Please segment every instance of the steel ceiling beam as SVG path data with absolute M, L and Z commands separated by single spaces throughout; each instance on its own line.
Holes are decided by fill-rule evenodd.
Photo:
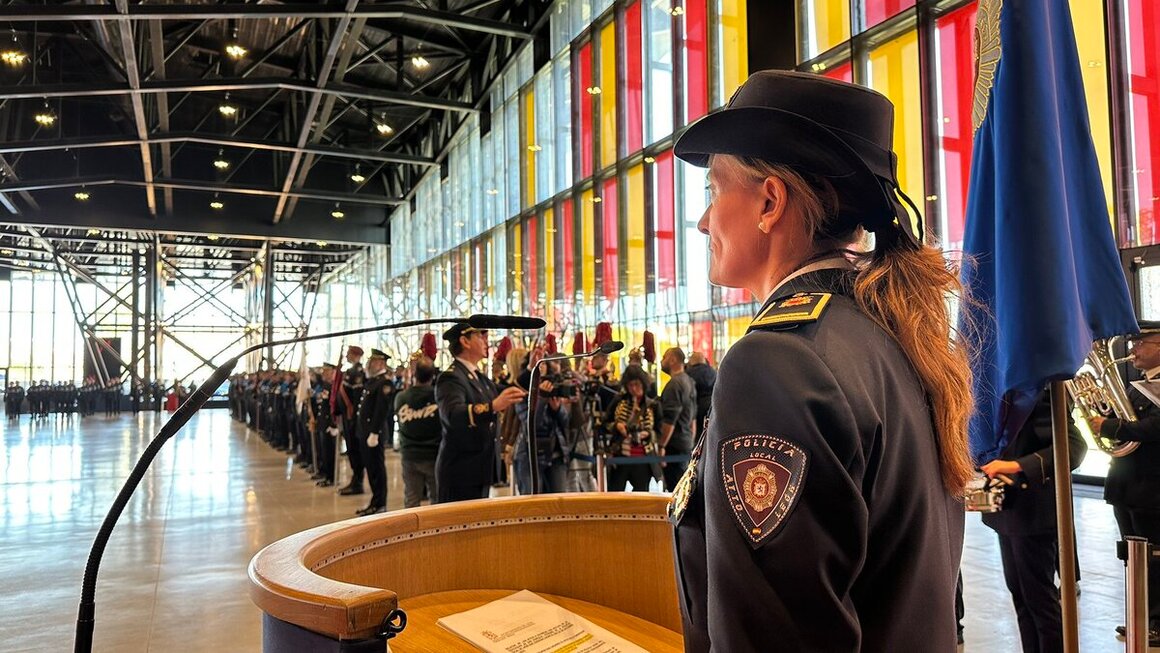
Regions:
M 280 198 L 285 195 L 302 199 L 382 206 L 402 205 L 407 200 L 364 195 L 286 190 L 282 191 L 265 188 L 194 180 L 178 180 L 154 179 L 152 183 L 154 187 L 200 192 L 221 192 L 234 194 Z M 64 179 L 12 184 L 0 184 L 0 193 L 40 191 L 67 188 L 76 188 L 80 186 L 95 187 L 114 185 L 137 187 L 145 187 L 146 182 L 113 178 L 85 178 L 83 179 Z
M 316 3 L 282 3 L 276 4 L 165 5 L 155 4 L 128 5 L 126 12 L 117 7 L 101 5 L 7 5 L 0 8 L 0 20 L 14 23 L 40 21 L 76 21 L 87 20 L 121 22 L 147 20 L 196 20 L 297 18 L 322 19 L 362 18 L 367 19 L 400 19 L 526 40 L 533 36 L 528 30 L 504 22 L 467 16 L 456 12 L 435 11 L 419 7 L 399 6 L 366 6 L 351 12 L 322 6 Z
M 313 132 L 313 127 L 324 95 L 319 91 L 326 87 L 345 41 L 345 37 L 353 19 L 352 12 L 357 8 L 359 0 L 347 0 L 344 14 L 339 19 L 330 36 L 326 52 L 315 76 L 316 88 L 311 93 L 301 124 L 298 140 L 282 185 L 282 189 L 271 220 L 275 225 L 280 222 L 291 197 L 290 193 L 294 185 L 305 155 L 302 150 L 307 144 Z M 361 18 L 357 21 L 360 32 L 365 19 Z M 355 34 L 352 42 L 357 44 L 358 34 Z M 319 122 L 325 122 L 327 115 Z
M 165 42 L 163 35 L 162 22 L 157 20 L 147 22 L 149 33 L 149 42 L 154 63 L 154 72 L 158 78 L 164 80 L 166 76 Z M 158 126 L 162 132 L 170 132 L 168 93 L 162 93 L 157 96 L 157 112 Z M 172 178 L 172 145 L 164 142 L 161 146 L 161 172 L 164 177 Z M 173 214 L 173 189 L 164 189 L 163 195 L 166 214 Z M 147 147 L 148 143 L 142 143 L 142 147 Z
M 476 113 L 480 110 L 471 103 L 436 97 L 415 95 L 407 93 L 374 90 L 350 84 L 325 84 L 317 87 L 309 83 L 283 78 L 160 80 L 141 82 L 139 88 L 117 83 L 89 84 L 52 84 L 12 86 L 0 91 L 0 101 L 15 99 L 34 99 L 155 94 L 162 93 L 230 92 L 277 89 L 303 93 L 335 95 L 351 98 L 365 99 L 380 103 L 448 110 L 466 113 Z
M 130 92 L 130 100 L 135 127 L 140 143 L 139 148 L 145 185 L 147 206 L 151 215 L 155 217 L 157 213 L 157 205 L 155 189 L 153 183 L 154 173 L 150 146 L 148 142 L 149 134 L 149 126 L 146 119 L 143 96 L 137 92 Z M 128 85 L 134 91 L 140 90 L 141 80 L 134 41 L 134 23 L 122 22 L 118 24 L 120 48 Z M 117 12 L 125 16 L 129 10 L 128 0 L 115 0 Z
M 11 153 L 74 150 L 111 147 L 127 147 L 140 145 L 141 141 L 133 138 L 115 138 L 84 137 L 50 140 L 38 140 L 0 143 L 0 156 Z M 196 143 L 210 146 L 285 152 L 292 153 L 300 149 L 292 144 L 241 138 L 219 137 L 194 134 L 157 134 L 150 138 L 150 143 L 159 144 Z M 321 145 L 308 145 L 300 151 L 318 156 L 435 167 L 439 165 L 434 159 L 402 153 L 373 150 L 350 149 Z

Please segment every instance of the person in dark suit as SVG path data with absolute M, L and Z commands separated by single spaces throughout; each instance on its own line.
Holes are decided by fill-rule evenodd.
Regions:
M 1063 651 L 1063 633 L 1059 591 L 1054 582 L 1058 563 L 1058 531 L 1056 517 L 1056 497 L 1054 484 L 1051 403 L 1045 391 L 1030 416 L 999 458 L 982 465 L 981 470 L 990 477 L 1009 482 L 1005 490 L 1002 511 L 982 514 L 982 522 L 998 533 L 1004 574 L 1016 612 L 1024 653 L 1051 653 Z M 1088 448 L 1068 411 L 1068 448 L 1070 469 L 1078 468 Z
M 384 444 L 389 438 L 386 429 L 391 421 L 393 406 L 393 379 L 386 374 L 387 354 L 373 347 L 366 368 L 367 377 L 364 390 L 357 411 L 357 438 L 371 491 L 371 500 L 367 507 L 355 513 L 361 515 L 369 515 L 386 510 L 387 482 L 384 455 Z
M 1127 394 L 1137 418 L 1135 422 L 1113 418 L 1092 420 L 1092 427 L 1105 437 L 1120 441 L 1140 443 L 1136 450 L 1125 456 L 1112 458 L 1105 483 L 1104 500 L 1111 504 L 1121 535 L 1147 538 L 1153 546 L 1160 545 L 1160 408 L 1131 385 Z M 1140 321 L 1142 333 L 1135 338 L 1132 351 L 1134 367 L 1142 372 L 1146 381 L 1160 380 L 1160 322 Z M 1149 646 L 1160 646 L 1160 561 L 1153 557 L 1148 573 L 1149 618 Z M 1122 625 L 1117 631 L 1124 634 Z
M 925 244 L 921 222 L 906 209 L 892 148 L 893 107 L 888 99 L 870 89 L 805 73 L 767 70 L 752 74 L 723 109 L 692 124 L 674 145 L 675 156 L 708 170 L 710 204 L 697 226 L 708 237 L 709 279 L 714 285 L 747 289 L 763 304 L 746 332 L 721 359 L 707 424 L 673 493 L 671 507 L 685 650 L 811 652 L 954 651 L 954 595 L 966 519 L 960 498 L 973 471 L 966 440 L 971 397 L 966 340 L 952 339 L 946 296 L 962 289 L 941 252 Z M 874 250 L 866 251 L 866 230 L 874 233 Z
M 448 343 L 448 350 L 455 359 L 449 369 L 441 373 L 436 383 L 435 396 L 442 428 L 442 436 L 436 461 L 436 483 L 439 503 L 486 498 L 494 477 L 495 440 L 498 415 L 528 395 L 523 389 L 513 386 L 499 392 L 493 382 L 477 368 L 478 363 L 486 358 L 488 348 L 487 331 L 477 330 L 464 323 L 457 323 L 443 333 L 443 337 Z

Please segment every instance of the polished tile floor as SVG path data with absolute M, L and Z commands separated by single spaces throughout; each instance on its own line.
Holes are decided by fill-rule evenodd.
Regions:
M 353 517 L 353 511 L 365 505 L 366 497 L 339 497 L 333 490 L 316 488 L 304 471 L 230 419 L 224 410 L 203 411 L 163 450 L 128 507 L 112 537 L 101 570 L 97 596 L 96 651 L 255 651 L 260 649 L 260 614 L 248 599 L 247 563 L 260 548 L 286 535 L 324 523 Z M 163 420 L 154 413 L 107 418 L 1 422 L 0 456 L 0 651 L 59 651 L 71 648 L 82 571 L 92 538 L 125 477 Z M 1083 580 L 1080 602 L 1081 640 L 1083 651 L 1122 651 L 1112 632 L 1122 620 L 1122 565 L 1114 557 L 1116 530 L 1111 510 L 1092 491 L 1076 500 Z M 996 539 L 972 514 L 968 519 L 964 567 L 967 612 L 965 651 L 1017 651 L 1019 647 L 1014 615 L 1003 582 Z M 401 508 L 402 492 L 397 454 L 389 454 L 389 508 Z

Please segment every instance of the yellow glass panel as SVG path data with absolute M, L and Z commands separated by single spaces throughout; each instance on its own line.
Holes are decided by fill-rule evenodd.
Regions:
M 511 230 L 511 255 L 512 293 L 516 299 L 516 304 L 512 310 L 522 311 L 524 307 L 524 283 L 523 276 L 524 268 L 523 263 L 522 230 L 517 226 Z
M 580 231 L 581 243 L 581 260 L 582 270 L 581 277 L 583 296 L 585 300 L 591 300 L 595 298 L 596 271 L 595 240 L 594 196 L 592 188 L 583 192 L 581 196 L 580 209 L 581 227 Z
M 748 74 L 747 68 L 748 58 L 746 0 L 722 0 L 721 22 L 722 26 L 722 62 L 723 92 L 722 103 L 728 100 L 746 78 Z
M 1108 219 L 1112 221 L 1114 196 L 1112 169 L 1111 130 L 1108 96 L 1105 30 L 1103 4 L 1088 0 L 1070 0 L 1070 5 L 1090 120 L 1092 137 L 1094 142 L 1109 212 Z
M 534 92 L 530 89 L 524 93 L 523 101 L 524 105 L 524 129 L 526 145 L 523 158 L 526 184 L 524 188 L 523 207 L 529 207 L 535 204 L 536 190 L 536 158 L 538 153 L 536 141 L 536 133 Z
M 555 276 L 556 262 L 554 242 L 556 229 L 554 222 L 554 211 L 548 207 L 541 217 L 541 223 L 543 227 L 543 256 L 542 256 L 544 275 L 543 290 L 545 298 L 545 307 L 549 306 L 555 301 Z
M 922 136 L 922 124 L 919 75 L 919 56 L 917 32 L 911 31 L 872 50 L 869 55 L 869 85 L 885 95 L 893 102 L 895 107 L 893 145 L 898 157 L 898 181 L 903 191 L 913 199 L 918 206 L 922 206 L 925 193 Z
M 647 290 L 646 281 L 647 266 L 645 244 L 644 173 L 642 164 L 628 170 L 626 181 L 627 204 L 625 213 L 627 222 L 626 227 L 626 270 L 628 287 L 624 289 L 632 296 L 643 296 Z
M 601 139 L 600 150 L 600 167 L 605 167 L 615 163 L 617 156 L 616 103 L 617 88 L 616 77 L 616 57 L 615 22 L 611 22 L 600 31 L 600 98 L 599 102 L 600 110 Z
M 804 46 L 801 58 L 803 60 L 811 58 L 834 47 L 841 43 L 850 39 L 850 0 L 801 0 L 800 6 L 804 9 L 808 34 L 803 35 Z
M 725 347 L 722 351 L 730 347 L 737 341 L 744 336 L 753 318 L 749 316 L 743 316 L 725 320 L 725 334 L 726 340 Z

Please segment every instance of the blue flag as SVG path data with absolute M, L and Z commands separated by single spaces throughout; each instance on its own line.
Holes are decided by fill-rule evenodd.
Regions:
M 1097 339 L 1139 331 L 1110 224 L 1088 117 L 1080 66 L 1068 5 L 1063 0 L 980 0 L 978 18 L 978 79 L 976 85 L 974 150 L 966 210 L 964 251 L 975 263 L 963 265 L 963 281 L 981 307 L 964 307 L 964 313 L 974 318 L 980 349 L 974 369 L 975 413 L 970 424 L 971 451 L 978 465 L 994 460 L 1022 426 L 1047 382 L 1072 378 Z

